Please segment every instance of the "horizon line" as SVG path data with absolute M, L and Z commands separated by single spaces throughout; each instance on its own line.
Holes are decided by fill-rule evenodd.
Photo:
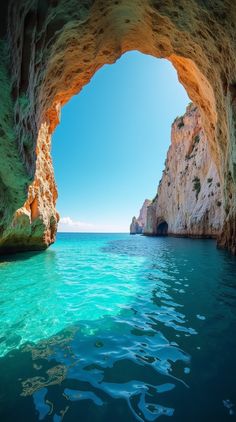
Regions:
M 75 233 L 84 234 L 82 233 L 87 234 L 115 234 L 115 233 L 119 234 L 130 233 L 129 231 L 113 231 L 115 232 L 108 231 L 110 232 L 104 231 L 91 232 L 79 231 L 57 231 L 57 233 Z

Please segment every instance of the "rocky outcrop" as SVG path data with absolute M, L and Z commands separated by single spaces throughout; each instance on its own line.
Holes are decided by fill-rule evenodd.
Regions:
M 179 79 L 186 89 L 190 98 L 198 105 L 211 154 L 211 160 L 215 162 L 223 192 L 223 207 L 225 211 L 224 227 L 218 244 L 236 253 L 236 98 L 236 45 L 235 41 L 236 25 L 236 3 L 229 0 L 205 1 L 181 0 L 177 2 L 150 0 L 72 0 L 68 1 L 48 0 L 11 0 L 1 3 L 0 10 L 0 99 L 0 251 L 45 248 L 54 241 L 58 218 L 55 207 L 56 189 L 50 155 L 51 136 L 60 118 L 60 109 L 73 95 L 78 93 L 100 67 L 108 63 L 113 63 L 126 51 L 135 50 L 171 61 L 178 73 Z
M 171 135 L 171 143 L 166 160 L 162 178 L 159 184 L 157 195 L 148 208 L 146 225 L 144 233 L 148 235 L 165 235 L 169 234 L 179 236 L 204 237 L 217 237 L 221 232 L 225 216 L 223 205 L 222 187 L 216 165 L 212 159 L 211 152 L 208 140 L 203 128 L 201 116 L 199 111 L 195 105 L 191 104 L 187 107 L 185 115 L 181 117 L 176 118 L 172 126 Z
M 147 199 L 144 202 L 140 211 L 138 219 L 136 219 L 135 215 L 132 219 L 132 221 L 130 227 L 130 234 L 139 234 L 143 233 L 144 228 L 146 224 L 147 216 L 147 208 L 151 203 L 151 201 Z
M 140 226 L 138 222 L 136 217 L 134 216 L 132 219 L 132 221 L 130 225 L 130 234 L 134 235 L 135 234 L 142 234 L 143 231 L 143 227 Z

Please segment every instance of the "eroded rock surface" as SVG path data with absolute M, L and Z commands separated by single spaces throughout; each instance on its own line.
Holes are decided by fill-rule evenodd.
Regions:
M 130 227 L 130 234 L 139 234 L 143 233 L 144 228 L 146 224 L 147 218 L 147 209 L 148 207 L 151 203 L 151 201 L 147 199 L 146 198 L 140 210 L 139 217 L 137 218 L 134 216 L 132 219 L 132 221 Z
M 199 111 L 195 105 L 191 104 L 187 108 L 185 115 L 174 120 L 171 132 L 171 145 L 168 151 L 162 178 L 159 185 L 156 197 L 148 208 L 145 228 L 144 233 L 148 235 L 163 235 L 170 234 L 180 236 L 203 237 L 217 237 L 221 232 L 224 219 L 224 212 L 222 196 L 222 188 L 216 165 L 212 159 L 208 139 L 203 129 L 201 117 Z
M 57 196 L 50 154 L 51 136 L 60 118 L 60 109 L 73 95 L 78 93 L 100 67 L 107 63 L 112 63 L 126 51 L 135 50 L 170 60 L 177 70 L 179 78 L 193 101 L 199 108 L 212 159 L 215 163 L 223 192 L 223 207 L 225 211 L 224 228 L 219 238 L 219 245 L 236 253 L 236 47 L 235 39 L 236 29 L 236 3 L 230 0 L 202 1 L 192 0 L 175 2 L 167 0 L 84 0 L 80 2 L 76 0 L 65 1 L 51 0 L 11 0 L 0 4 L 0 51 L 1 55 L 0 72 L 0 158 L 0 251 L 44 248 L 54 241 L 58 217 L 55 206 Z

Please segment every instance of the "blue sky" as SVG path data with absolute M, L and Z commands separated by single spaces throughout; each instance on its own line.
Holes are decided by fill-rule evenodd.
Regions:
M 59 194 L 57 208 L 61 217 L 59 231 L 111 232 L 124 232 L 129 230 L 129 225 L 133 215 L 137 215 L 145 198 L 152 199 L 156 193 L 170 141 L 171 124 L 177 115 L 183 114 L 187 105 L 190 101 L 183 87 L 179 83 L 175 69 L 167 60 L 154 58 L 134 51 L 124 54 L 114 65 L 106 65 L 100 69 L 78 95 L 74 96 L 62 109 L 61 122 L 54 133 L 52 151 L 55 173 Z

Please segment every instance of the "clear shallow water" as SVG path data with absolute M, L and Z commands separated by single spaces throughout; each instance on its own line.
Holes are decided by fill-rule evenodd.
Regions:
M 188 239 L 154 238 L 116 234 L 59 234 L 57 242 L 47 252 L 22 254 L 2 259 L 0 265 L 0 422 L 22 421 L 117 422 L 168 420 L 182 422 L 236 420 L 236 259 L 215 248 L 214 242 Z

